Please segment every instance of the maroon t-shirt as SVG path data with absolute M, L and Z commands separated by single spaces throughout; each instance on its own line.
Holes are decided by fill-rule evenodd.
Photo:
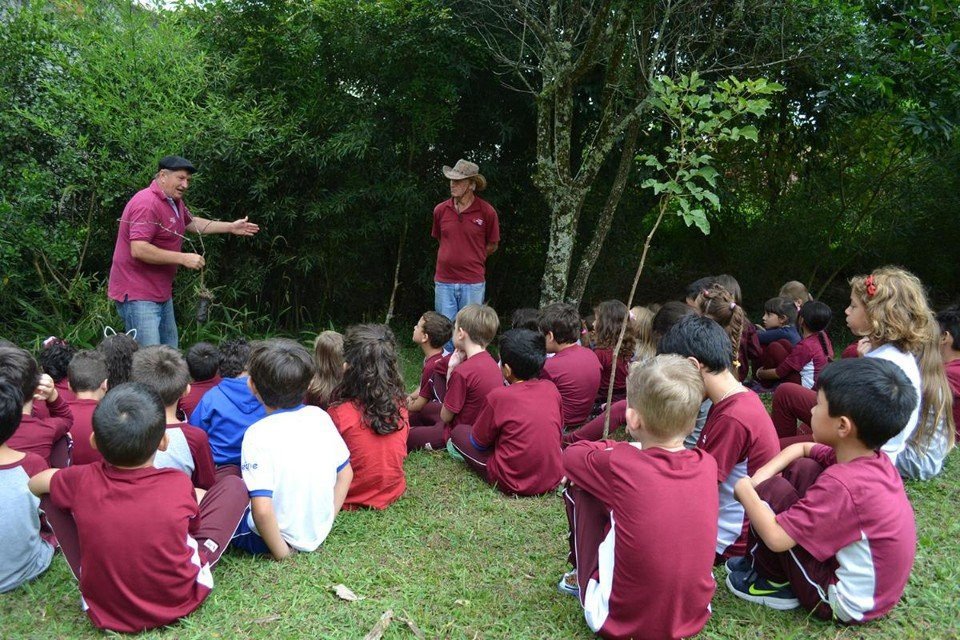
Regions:
M 445 357 L 442 352 L 438 352 L 424 359 L 422 374 L 421 374 L 418 396 L 424 398 L 430 401 L 438 400 L 434 393 L 432 380 L 439 361 Z M 449 360 L 449 356 L 447 356 L 447 361 Z M 446 369 L 445 368 L 444 373 L 445 376 Z
M 89 616 L 95 627 L 123 632 L 136 632 L 169 624 L 195 610 L 210 592 L 214 583 L 209 564 L 200 558 L 206 556 L 193 537 L 200 528 L 199 511 L 190 478 L 175 470 L 150 467 L 130 470 L 116 468 L 103 461 L 59 470 L 51 480 L 50 498 L 55 506 L 69 511 L 75 521 L 79 540 L 81 570 L 78 583 Z
M 547 358 L 541 373 L 541 378 L 552 381 L 556 386 L 562 397 L 564 422 L 565 426 L 577 425 L 586 421 L 589 417 L 596 400 L 601 381 L 601 364 L 596 354 L 590 349 L 577 345 L 573 345 L 556 353 L 553 357 Z
M 817 389 L 820 373 L 832 357 L 832 351 L 827 352 L 821 342 L 818 334 L 813 334 L 802 339 L 793 349 L 775 370 L 777 375 L 783 380 L 799 384 L 808 389 Z
M 212 455 L 208 434 L 202 429 L 184 422 L 185 423 L 168 424 L 166 430 L 178 429 L 183 433 L 193 459 L 194 466 L 191 478 L 194 486 L 206 490 L 210 489 L 215 482 L 216 467 Z
M 65 401 L 58 396 L 57 401 L 46 403 L 49 413 L 49 417 L 41 419 L 33 415 L 23 415 L 20 425 L 13 435 L 4 443 L 16 451 L 35 453 L 49 463 L 50 456 L 53 444 L 68 433 L 73 423 L 73 417 L 69 407 Z
M 444 283 L 457 283 L 472 284 L 485 282 L 486 245 L 499 242 L 500 237 L 498 217 L 493 207 L 479 197 L 475 197 L 473 202 L 462 212 L 458 213 L 452 198 L 438 204 L 434 209 L 433 216 L 432 236 L 440 241 L 436 265 L 435 280 Z
M 190 382 L 190 392 L 178 401 L 178 410 L 183 412 L 184 421 L 188 421 L 190 417 L 205 393 L 219 384 L 222 380 L 218 374 L 207 380 Z
M 704 627 L 710 616 L 710 602 L 716 588 L 712 573 L 718 514 L 716 462 L 699 448 L 672 452 L 657 448 L 642 450 L 627 442 L 577 442 L 564 450 L 563 463 L 567 477 L 603 503 L 610 511 L 610 528 L 600 552 L 600 570 L 591 577 L 585 597 L 607 616 L 598 633 L 605 638 L 677 638 L 694 636 Z M 609 593 L 604 594 L 604 579 L 610 580 Z
M 945 364 L 945 371 L 949 385 L 952 391 L 953 399 L 953 415 L 958 436 L 957 439 L 960 440 L 960 358 Z
M 131 252 L 131 241 L 145 241 L 161 249 L 178 252 L 182 249 L 184 229 L 192 220 L 188 209 L 182 201 L 174 201 L 177 207 L 176 213 L 157 183 L 153 181 L 150 186 L 136 193 L 124 208 L 119 225 L 108 285 L 108 297 L 118 301 L 130 300 L 164 302 L 172 297 L 172 286 L 178 265 L 168 264 L 151 264 L 133 258 Z
M 740 381 L 746 380 L 752 363 L 756 368 L 762 354 L 762 350 L 756 326 L 747 320 L 744 324 L 738 351 L 738 360 L 740 365 L 737 372 L 737 375 Z
M 562 402 L 558 391 L 553 383 L 545 380 L 533 379 L 492 390 L 487 396 L 485 405 L 473 426 L 471 437 L 474 445 L 482 449 L 494 449 L 487 463 L 487 475 L 502 491 L 519 495 L 538 495 L 556 488 L 563 475 L 561 460 Z
M 99 451 L 93 448 L 90 442 L 90 437 L 93 433 L 92 426 L 92 419 L 93 413 L 98 405 L 98 401 L 90 399 L 77 399 L 67 403 L 73 416 L 73 425 L 70 431 L 73 442 L 73 446 L 71 458 L 71 464 L 76 465 L 87 464 L 102 460 L 102 456 Z
M 601 372 L 600 385 L 596 397 L 596 401 L 605 402 L 607 394 L 612 365 L 613 349 L 597 348 L 594 352 L 601 366 Z M 626 380 L 629 373 L 630 359 L 630 354 L 621 353 L 617 361 L 616 371 L 614 381 L 614 401 L 621 400 L 626 397 Z
M 462 362 L 451 373 L 443 403 L 448 410 L 456 415 L 451 423 L 445 429 L 445 439 L 449 439 L 449 430 L 460 424 L 473 424 L 481 412 L 489 391 L 503 387 L 503 378 L 500 368 L 487 351 L 482 351 Z
M 720 509 L 716 553 L 725 557 L 744 556 L 746 552 L 746 538 L 749 522 L 741 504 L 735 499 L 733 490 L 736 483 L 741 478 L 754 475 L 758 469 L 779 453 L 780 449 L 776 431 L 771 419 L 758 395 L 748 391 L 732 395 L 711 406 L 697 446 L 713 456 L 718 466 Z
M 916 551 L 916 534 L 914 514 L 899 474 L 886 454 L 879 452 L 844 463 L 838 463 L 833 448 L 818 444 L 811 449 L 810 457 L 826 468 L 798 502 L 775 518 L 791 538 L 820 562 L 831 564 L 835 568 L 833 579 L 827 589 L 827 596 L 834 614 L 843 622 L 865 622 L 884 615 L 899 601 L 910 575 Z

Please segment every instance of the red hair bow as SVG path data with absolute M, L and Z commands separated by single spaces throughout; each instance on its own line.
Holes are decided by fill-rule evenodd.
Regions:
M 871 298 L 876 295 L 877 290 L 873 275 L 871 273 L 865 280 L 865 284 L 867 296 Z

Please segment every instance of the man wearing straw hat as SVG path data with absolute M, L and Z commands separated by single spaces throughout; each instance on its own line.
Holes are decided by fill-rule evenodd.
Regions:
M 454 319 L 458 311 L 469 304 L 483 302 L 485 291 L 485 259 L 497 250 L 499 239 L 499 225 L 497 213 L 491 205 L 476 194 L 484 190 L 487 183 L 475 163 L 461 159 L 452 167 L 442 166 L 443 175 L 450 180 L 451 198 L 440 203 L 434 208 L 432 234 L 439 242 L 435 276 L 435 310 L 450 319 Z

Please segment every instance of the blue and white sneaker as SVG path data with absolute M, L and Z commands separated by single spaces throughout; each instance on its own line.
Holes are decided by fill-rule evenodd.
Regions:
M 788 582 L 780 583 L 774 582 L 760 576 L 755 571 L 751 570 L 746 572 L 733 572 L 728 575 L 725 582 L 728 589 L 737 597 L 752 602 L 777 610 L 791 610 L 800 606 L 798 601 Z
M 577 570 L 573 568 L 573 570 L 564 574 L 561 578 L 558 584 L 558 591 L 563 594 L 570 595 L 579 598 L 580 591 L 577 579 Z
M 753 570 L 752 558 L 749 556 L 742 557 L 730 557 L 724 564 L 727 574 L 735 572 L 748 572 Z

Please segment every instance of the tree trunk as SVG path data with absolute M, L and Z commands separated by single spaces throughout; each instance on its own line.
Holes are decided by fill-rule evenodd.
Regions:
M 550 196 L 551 218 L 548 247 L 541 287 L 540 306 L 562 301 L 566 293 L 579 215 L 587 192 L 560 185 Z

